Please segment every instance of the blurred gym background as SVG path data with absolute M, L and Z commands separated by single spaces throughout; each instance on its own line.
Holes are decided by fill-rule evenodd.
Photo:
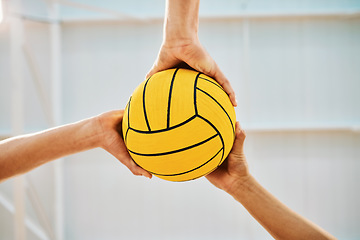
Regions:
M 341 240 L 360 240 L 360 0 L 201 0 L 199 39 L 231 82 L 238 98 L 237 117 L 247 134 L 245 149 L 251 172 L 263 186 L 291 208 L 319 225 Z M 0 139 L 36 131 L 93 116 L 108 110 L 124 108 L 131 93 L 142 80 L 154 62 L 161 43 L 165 0 L 107 0 L 2 0 L 0 32 Z M 113 157 L 101 149 L 94 149 L 47 164 L 25 175 L 0 184 L 0 239 L 173 239 L 223 239 L 227 240 L 238 239 L 260 240 L 272 238 L 246 211 L 242 206 L 225 193 L 212 186 L 205 178 L 183 183 L 166 182 L 155 177 L 151 180 L 134 176 Z

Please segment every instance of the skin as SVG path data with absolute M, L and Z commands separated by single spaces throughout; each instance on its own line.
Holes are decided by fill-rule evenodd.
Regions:
M 72 154 L 98 147 L 102 148 L 110 153 L 127 167 L 135 175 L 145 176 L 151 178 L 151 174 L 136 165 L 130 156 L 121 137 L 121 126 L 124 110 L 116 110 L 74 123 L 36 133 L 11 138 L 0 142 L 0 182 L 17 175 L 22 174 L 50 161 Z M 229 155 L 222 165 L 206 177 L 215 186 L 225 191 L 246 208 L 253 217 L 276 239 L 317 239 L 336 239 L 318 226 L 288 208 L 258 183 L 250 173 L 245 155 L 243 150 L 246 134 L 237 121 L 236 126 L 236 136 L 233 147 Z M 217 80 L 228 94 L 234 106 L 237 105 L 234 92 L 229 82 L 214 61 L 201 45 L 197 36 L 198 26 L 198 16 L 199 0 L 168 0 L 164 28 L 164 40 L 159 52 L 157 59 L 147 76 L 148 77 L 157 72 L 185 63 L 192 68 L 208 75 Z
M 10 138 L 0 142 L 0 182 L 9 178 L 29 171 L 41 165 L 51 161 L 68 155 L 98 147 L 102 148 L 110 153 L 128 168 L 135 175 L 139 175 L 151 178 L 152 175 L 135 164 L 128 152 L 121 136 L 121 126 L 124 110 L 117 110 L 101 114 L 101 115 L 70 124 L 54 128 L 41 132 Z
M 118 110 L 109 112 L 74 123 L 32 134 L 15 137 L 0 141 L 0 182 L 17 175 L 22 174 L 55 159 L 79 152 L 99 147 L 104 149 L 110 153 L 126 166 L 135 175 L 145 176 L 151 178 L 151 174 L 136 165 L 129 155 L 122 138 L 121 127 L 124 111 Z M 236 135 L 233 147 L 229 155 L 222 165 L 206 177 L 212 184 L 228 193 L 244 206 L 255 219 L 276 239 L 335 239 L 334 237 L 313 223 L 291 210 L 260 185 L 250 173 L 243 149 L 246 134 L 237 121 L 236 126 Z
M 161 46 L 156 60 L 152 68 L 146 76 L 146 79 L 157 72 L 171 68 L 186 65 L 215 79 L 223 88 L 228 94 L 231 101 L 234 106 L 237 106 L 237 103 L 234 91 L 229 81 L 222 72 L 216 63 L 201 44 L 198 37 L 198 25 L 199 0 L 166 0 L 166 10 L 164 24 L 164 29 L 163 42 Z
M 320 227 L 301 216 L 286 206 L 258 183 L 254 177 L 250 174 L 244 150 L 244 142 L 246 134 L 237 121 L 236 126 L 236 136 L 232 150 L 222 165 L 217 169 L 206 177 L 213 185 L 223 190 L 235 198 L 234 199 L 244 206 L 251 215 L 276 239 L 290 239 L 295 240 L 299 239 L 309 240 L 332 239 L 337 239 L 328 233 Z

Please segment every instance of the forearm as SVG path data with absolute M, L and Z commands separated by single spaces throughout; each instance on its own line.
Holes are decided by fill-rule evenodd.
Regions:
M 252 216 L 276 239 L 309 239 L 307 240 L 316 239 L 316 240 L 323 239 L 336 239 L 325 231 L 296 213 L 283 204 L 265 189 L 251 176 L 244 182 L 233 190 L 230 194 L 245 207 Z
M 182 40 L 189 40 L 197 37 L 198 29 L 199 0 L 166 0 L 166 9 L 164 27 L 164 42 L 168 42 Z
M 27 172 L 36 167 L 55 159 L 59 158 L 78 152 L 87 150 L 99 146 L 98 138 L 98 134 L 93 126 L 94 122 L 93 118 L 51 129 L 34 134 L 30 134 L 12 138 L 0 142 L 0 182 L 12 176 Z

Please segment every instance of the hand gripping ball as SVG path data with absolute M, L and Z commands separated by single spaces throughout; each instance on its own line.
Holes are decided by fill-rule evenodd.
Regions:
M 126 107 L 122 125 L 124 141 L 133 160 L 141 167 L 160 178 L 171 181 L 185 181 L 195 179 L 205 175 L 213 171 L 222 163 L 229 153 L 233 145 L 236 116 L 234 108 L 227 94 L 215 80 L 199 72 L 185 69 L 169 69 L 155 74 L 140 84 L 133 93 Z

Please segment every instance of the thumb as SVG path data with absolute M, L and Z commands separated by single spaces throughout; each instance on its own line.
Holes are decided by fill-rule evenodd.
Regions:
M 154 63 L 154 65 L 148 73 L 146 74 L 145 79 L 147 79 L 160 70 L 156 70 L 158 69 L 155 65 Z
M 153 75 L 154 74 L 158 72 L 172 68 L 178 64 L 178 61 L 171 61 L 161 62 L 158 60 L 156 60 L 156 61 L 151 69 L 146 75 L 146 79 Z
M 245 133 L 244 129 L 242 129 L 239 122 L 236 122 L 235 129 L 235 138 L 233 146 L 231 151 L 230 154 L 236 156 L 234 157 L 238 157 L 242 156 L 243 152 L 244 141 L 246 137 L 246 133 Z
M 155 63 L 157 62 L 155 62 L 150 71 L 147 73 L 145 78 L 147 79 L 157 72 L 162 71 L 158 69 L 161 69 L 157 67 L 159 65 Z

